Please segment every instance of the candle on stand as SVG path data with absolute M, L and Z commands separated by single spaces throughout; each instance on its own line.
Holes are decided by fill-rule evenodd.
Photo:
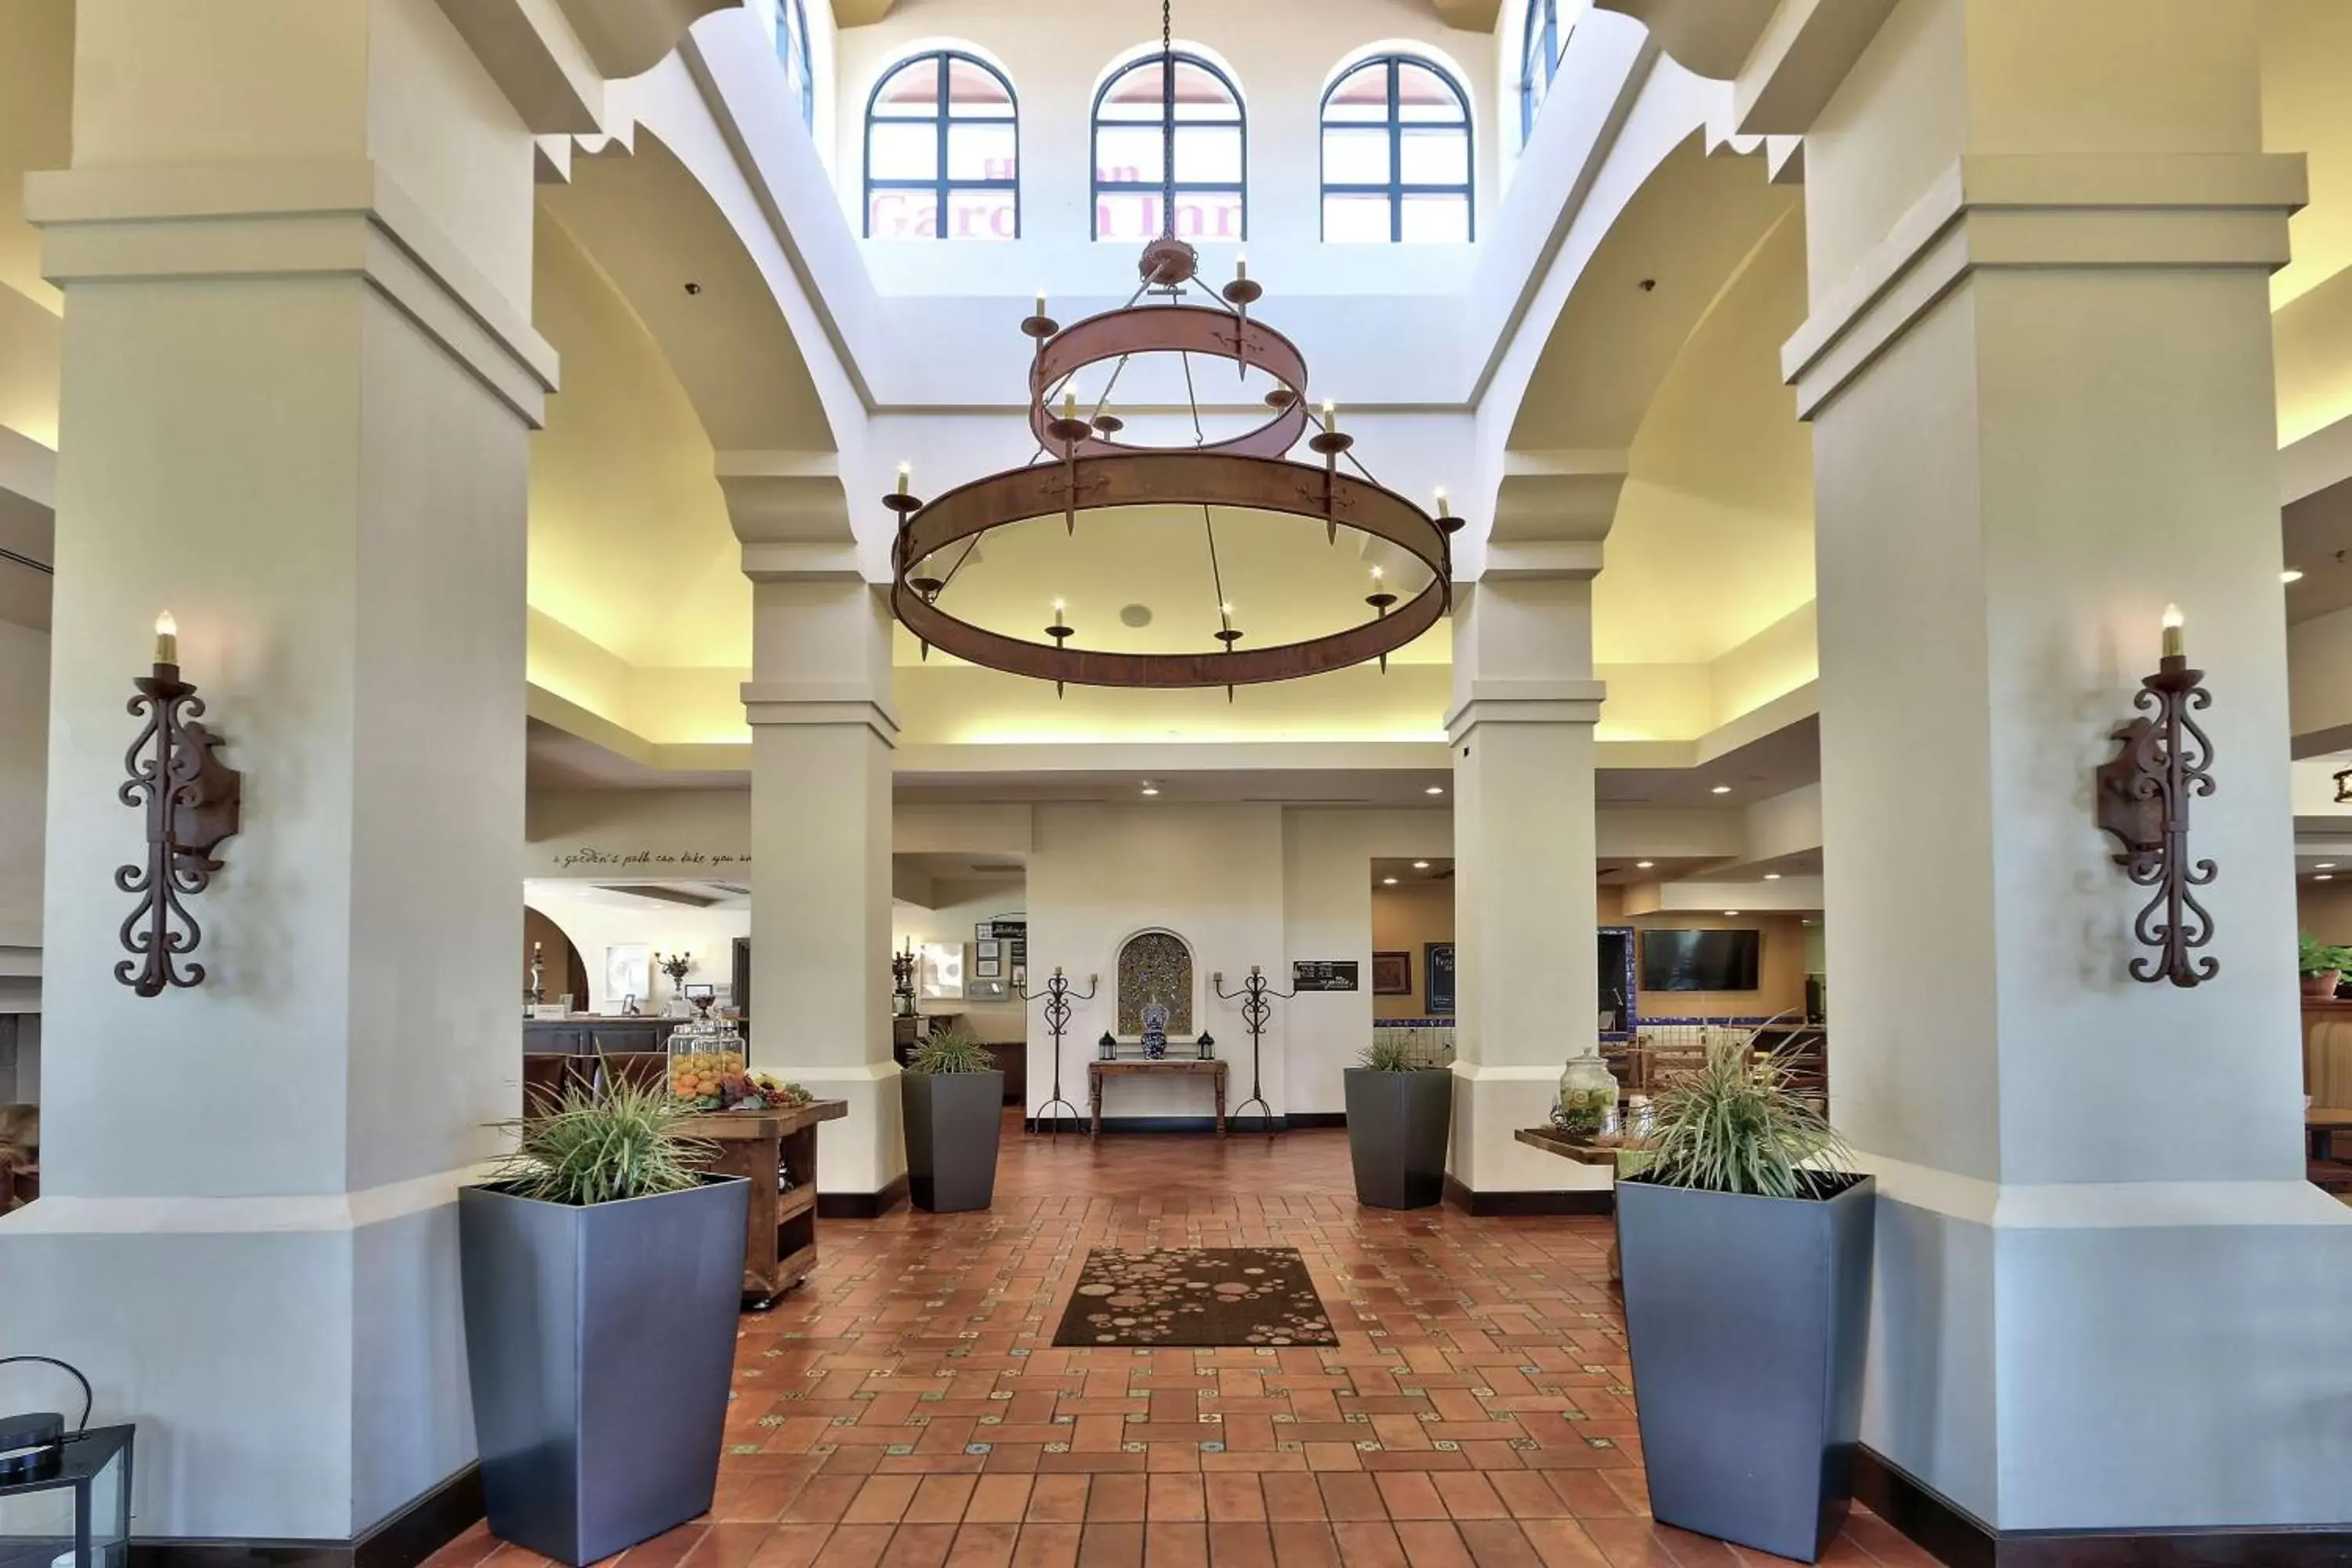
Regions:
M 160 665 L 177 665 L 176 624 L 172 614 L 167 610 L 159 615 L 154 624 L 155 640 L 154 662 Z
M 2169 658 L 2185 657 L 2183 629 L 2185 618 L 2178 605 L 2168 604 L 2162 617 L 2161 651 L 2163 657 Z
M 1435 488 L 1434 496 L 1438 518 L 1442 520 L 1451 518 L 1450 500 L 1447 489 L 1444 485 Z
M 1321 404 L 1322 423 L 1327 433 L 1336 432 L 1336 407 L 1333 401 L 1327 399 Z
M 1075 392 L 1066 391 L 1063 414 L 1065 419 L 1076 419 L 1077 416 L 1077 397 Z
M 1036 293 L 1034 301 L 1035 307 L 1034 314 L 1041 319 L 1045 315 L 1047 300 L 1046 292 L 1041 288 Z
M 1384 576 L 1384 569 L 1381 566 L 1375 565 L 1370 568 L 1371 578 L 1376 584 L 1380 584 Z
M 1237 254 L 1236 264 L 1236 279 L 1246 280 L 1248 277 L 1246 252 Z
M 909 494 L 911 473 L 911 462 L 902 460 L 897 467 L 897 494 L 902 497 Z

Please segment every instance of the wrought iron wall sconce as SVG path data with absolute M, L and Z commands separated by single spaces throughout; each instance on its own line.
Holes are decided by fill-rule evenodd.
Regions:
M 2214 792 L 2211 742 L 2191 715 L 2210 706 L 2210 695 L 2202 686 L 2203 672 L 2187 666 L 2180 611 L 2167 606 L 2158 670 L 2144 679 L 2134 702 L 2142 713 L 2113 731 L 2118 754 L 2096 769 L 2096 824 L 2122 847 L 2114 858 L 2134 884 L 2155 890 L 2134 921 L 2135 940 L 2157 952 L 2130 961 L 2131 977 L 2147 984 L 2164 980 L 2186 989 L 2215 977 L 2220 964 L 2211 956 L 2192 956 L 2213 938 L 2213 920 L 2192 890 L 2213 881 L 2218 869 L 2212 859 L 2191 860 L 2189 854 L 2189 802 Z
M 122 866 L 114 876 L 119 890 L 139 895 L 139 902 L 121 928 L 121 942 L 131 957 L 116 964 L 116 978 L 142 996 L 158 996 L 168 987 L 192 987 L 205 982 L 205 966 L 183 958 L 198 949 L 203 931 L 182 900 L 204 891 L 222 865 L 215 851 L 240 827 L 241 773 L 219 761 L 215 749 L 225 742 L 199 720 L 206 707 L 194 685 L 180 679 L 174 622 L 167 611 L 157 619 L 155 659 L 151 674 L 136 679 L 127 710 L 145 723 L 125 754 L 126 781 L 117 791 L 121 803 L 145 811 L 147 850 L 145 863 Z
M 1024 1002 L 1045 1000 L 1044 1018 L 1053 1039 L 1053 1094 L 1030 1119 L 1032 1129 L 1057 1106 L 1067 1109 L 1074 1122 L 1080 1120 L 1076 1107 L 1065 1097 L 1062 1082 L 1063 1041 L 1073 1014 L 1073 1000 L 1092 1000 L 1097 993 L 1098 976 L 1090 975 L 1087 993 L 1075 994 L 1061 965 L 1055 966 L 1043 991 L 1021 993 Z M 1059 1115 L 1055 1115 L 1046 1127 L 1050 1136 L 1059 1131 Z
M 1236 1121 L 1252 1102 L 1260 1106 L 1263 1127 L 1270 1140 L 1275 1131 L 1270 1105 L 1262 1094 L 1261 1056 L 1262 1036 L 1271 1017 L 1271 1000 L 1295 998 L 1297 991 L 1273 991 L 1260 966 L 1254 964 L 1239 989 L 1228 993 L 1223 986 L 1222 973 L 1212 974 L 1212 983 L 1220 999 L 1241 999 L 1243 1021 L 1252 1039 L 1253 1093 L 1232 1110 L 1229 1121 Z

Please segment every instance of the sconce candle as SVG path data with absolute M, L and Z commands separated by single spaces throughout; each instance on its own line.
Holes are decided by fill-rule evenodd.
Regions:
M 2168 605 L 2163 618 L 2159 669 L 2143 679 L 2135 703 L 2141 714 L 2113 731 L 2118 753 L 2096 770 L 2096 821 L 2121 847 L 2113 858 L 2134 884 L 2155 890 L 2134 921 L 2134 938 L 2158 956 L 2133 958 L 2128 970 L 2135 980 L 2192 987 L 2218 974 L 2218 960 L 2192 953 L 2211 942 L 2214 924 L 2193 889 L 2213 882 L 2218 869 L 2212 859 L 2191 860 L 2189 854 L 2189 803 L 2214 792 L 2211 742 L 2192 716 L 2211 702 L 2200 671 L 2188 667 L 2184 652 L 2183 618 L 2177 605 Z
M 119 891 L 139 895 L 139 902 L 120 928 L 120 941 L 132 957 L 116 964 L 116 977 L 143 997 L 203 984 L 206 971 L 201 963 L 178 962 L 199 946 L 203 932 L 182 901 L 204 890 L 223 865 L 213 853 L 240 826 L 241 774 L 215 755 L 221 740 L 198 720 L 206 708 L 193 684 L 179 679 L 175 625 L 167 611 L 156 621 L 156 659 L 149 676 L 136 678 L 128 712 L 146 721 L 125 754 L 126 781 L 118 788 L 118 799 L 145 813 L 147 853 L 144 864 L 124 864 L 114 875 Z

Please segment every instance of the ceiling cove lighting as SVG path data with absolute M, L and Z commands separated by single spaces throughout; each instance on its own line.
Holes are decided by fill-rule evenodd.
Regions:
M 1451 536 L 1464 525 L 1444 504 L 1437 517 L 1372 479 L 1339 427 L 1334 402 L 1322 399 L 1319 427 L 1311 411 L 1307 361 L 1293 341 L 1251 318 L 1265 289 L 1244 272 L 1186 302 L 1201 264 L 1195 247 L 1176 236 L 1176 109 L 1171 98 L 1162 119 L 1162 232 L 1142 249 L 1139 285 L 1125 305 L 1064 326 L 1039 309 L 1018 325 L 1034 345 L 1028 378 L 1026 419 L 1043 461 L 1002 470 L 951 487 L 929 502 L 909 494 L 906 476 L 882 503 L 897 514 L 890 606 L 927 655 L 933 645 L 974 665 L 1046 680 L 1118 689 L 1226 688 L 1302 679 L 1388 658 L 1451 613 Z M 993 631 L 950 612 L 942 600 L 984 536 L 1033 520 L 1059 515 L 1072 535 L 1080 513 L 1150 507 L 1199 511 L 1216 617 L 1215 649 L 1146 654 L 1068 646 L 1073 632 L 1057 612 L 1048 645 Z M 1247 648 L 1223 578 L 1215 526 L 1217 509 L 1250 513 L 1277 513 L 1321 521 L 1333 545 L 1342 526 L 1412 559 L 1423 585 L 1402 603 L 1382 584 L 1364 599 L 1372 616 L 1322 636 Z M 1139 353 L 1181 357 L 1196 440 L 1187 446 L 1154 447 L 1114 439 L 1127 424 L 1107 409 L 1116 368 L 1090 410 L 1082 407 L 1074 384 L 1091 366 L 1126 363 Z M 1202 430 L 1193 360 L 1234 363 L 1240 377 L 1258 370 L 1278 384 L 1263 398 L 1269 416 L 1244 434 L 1212 442 Z M 1173 84 L 1178 60 L 1163 4 L 1162 80 Z M 1287 455 L 1303 441 L 1318 461 L 1295 462 Z

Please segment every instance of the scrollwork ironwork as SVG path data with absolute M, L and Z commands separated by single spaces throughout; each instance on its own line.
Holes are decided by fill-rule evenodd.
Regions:
M 2212 883 L 2219 869 L 2210 858 L 2191 859 L 2189 853 L 2189 802 L 2214 794 L 2212 742 L 2193 716 L 2210 706 L 2200 671 L 2188 668 L 2183 656 L 2167 655 L 2134 698 L 2140 714 L 2114 731 L 2118 753 L 2097 769 L 2097 825 L 2121 846 L 2114 859 L 2133 884 L 2155 890 L 2133 921 L 2134 940 L 2156 952 L 2133 958 L 2127 970 L 2137 981 L 2192 987 L 2218 974 L 2218 959 L 2196 952 L 2212 942 L 2213 917 L 2193 890 Z
M 157 664 L 152 675 L 136 679 L 127 711 L 145 722 L 125 754 L 126 781 L 117 788 L 119 800 L 145 813 L 147 848 L 145 862 L 123 865 L 113 875 L 118 890 L 137 896 L 139 901 L 120 928 L 120 940 L 131 957 L 115 965 L 115 977 L 142 996 L 160 996 L 167 988 L 198 986 L 207 978 L 205 965 L 186 958 L 201 945 L 203 929 L 182 900 L 205 891 L 223 864 L 213 852 L 238 829 L 242 776 L 214 754 L 221 741 L 200 721 L 206 706 L 192 684 L 180 680 L 176 665 Z
M 1262 1094 L 1261 1062 L 1262 1036 L 1272 1016 L 1271 1000 L 1295 998 L 1296 990 L 1286 992 L 1272 989 L 1260 966 L 1254 964 L 1238 990 L 1228 992 L 1223 987 L 1221 975 L 1214 980 L 1216 993 L 1221 999 L 1241 1001 L 1241 1016 L 1252 1040 L 1253 1079 L 1251 1096 L 1234 1108 L 1229 1120 L 1237 1121 L 1250 1103 L 1260 1105 L 1262 1124 L 1270 1139 L 1275 1130 L 1270 1104 Z
M 1097 994 L 1097 976 L 1090 976 L 1087 992 L 1074 994 L 1070 982 L 1058 965 L 1041 992 L 1022 992 L 1023 1002 L 1045 1001 L 1044 1019 L 1053 1038 L 1053 1096 L 1032 1115 L 1032 1128 L 1057 1105 L 1067 1109 L 1073 1121 L 1078 1121 L 1077 1108 L 1065 1097 L 1062 1083 L 1062 1058 L 1064 1038 L 1074 1013 L 1073 1001 L 1091 1001 Z M 1055 1117 L 1048 1125 L 1049 1136 L 1059 1131 L 1059 1116 Z

